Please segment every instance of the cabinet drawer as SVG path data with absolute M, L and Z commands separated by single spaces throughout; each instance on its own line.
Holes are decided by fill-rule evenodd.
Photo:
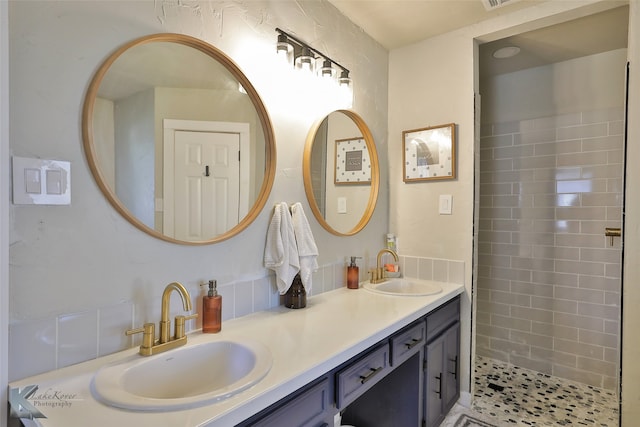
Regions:
M 422 321 L 399 333 L 391 338 L 391 365 L 395 367 L 401 364 L 414 354 L 420 351 L 420 350 L 426 343 L 426 323 Z
M 427 316 L 427 335 L 427 342 L 436 337 L 449 326 L 459 319 L 460 309 L 460 298 L 457 297 L 434 311 Z
M 374 385 L 388 373 L 391 369 L 389 363 L 389 344 L 384 344 L 350 364 L 336 374 L 336 402 L 338 409 L 343 408 L 353 401 Z
M 280 427 L 284 426 L 309 427 L 323 426 L 328 425 L 322 420 L 326 417 L 330 402 L 330 397 L 329 382 L 327 378 L 314 385 L 293 398 L 287 403 L 277 409 L 269 415 L 254 423 L 250 424 L 253 427 Z

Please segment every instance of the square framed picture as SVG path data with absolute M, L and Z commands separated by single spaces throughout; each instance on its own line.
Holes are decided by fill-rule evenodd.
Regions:
M 358 137 L 356 138 L 351 138 L 336 140 L 335 147 L 335 170 L 334 181 L 336 185 L 345 184 L 371 184 L 371 165 L 369 153 L 364 138 Z
M 404 182 L 456 179 L 455 134 L 455 123 L 448 124 L 405 131 L 403 131 L 403 178 Z

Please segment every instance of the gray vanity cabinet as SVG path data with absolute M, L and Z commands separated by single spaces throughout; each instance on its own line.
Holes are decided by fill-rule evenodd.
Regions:
M 459 397 L 459 347 L 460 337 L 459 314 L 459 297 L 434 312 L 427 317 L 427 341 L 424 364 L 424 402 L 426 427 L 434 427 L 440 424 Z

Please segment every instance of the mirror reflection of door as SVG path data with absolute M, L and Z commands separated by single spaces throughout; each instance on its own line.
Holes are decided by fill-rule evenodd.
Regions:
M 243 192 L 249 181 L 248 124 L 238 123 L 203 122 L 172 120 L 165 120 L 164 182 L 163 203 L 163 233 L 178 239 L 188 241 L 210 239 L 227 231 L 237 225 L 247 212 L 249 204 L 248 190 Z

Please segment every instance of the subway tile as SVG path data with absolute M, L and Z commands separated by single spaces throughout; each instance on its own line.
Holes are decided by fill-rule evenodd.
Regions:
M 583 357 L 578 357 L 577 362 L 577 368 L 585 371 L 612 377 L 616 375 L 617 369 L 616 363 L 612 363 L 601 360 L 597 360 L 589 358 Z
M 579 332 L 579 342 L 594 345 L 610 348 L 617 348 L 618 344 L 618 339 L 617 335 L 581 329 Z
M 478 253 L 481 254 L 487 254 L 491 253 L 491 243 L 486 242 L 478 241 Z
M 602 304 L 604 303 L 604 292 L 599 290 L 585 289 L 578 288 L 574 287 L 570 287 L 556 286 L 554 289 L 554 297 L 566 300 L 581 301 Z
M 493 134 L 496 135 L 511 134 L 516 133 L 520 131 L 520 122 L 516 121 L 511 121 L 513 122 L 495 123 L 493 125 Z
M 511 282 L 508 280 L 483 278 L 478 280 L 478 287 L 484 289 L 490 290 L 505 291 L 509 291 L 511 288 Z
M 614 363 L 618 363 L 620 354 L 618 348 L 615 349 L 611 348 L 605 348 L 604 351 L 604 360 L 608 362 Z
M 511 208 L 511 218 L 516 219 L 546 219 L 554 217 L 554 210 L 557 208 L 551 207 L 536 207 L 532 208 Z
M 544 246 L 535 246 L 533 256 L 536 258 L 543 258 L 565 260 L 576 260 L 580 259 L 580 248 L 566 247 Z
M 125 302 L 101 308 L 98 311 L 98 356 L 102 356 L 123 350 L 130 347 L 131 340 L 124 334 L 125 331 L 134 327 L 133 320 L 134 308 L 132 302 Z
M 477 347 L 477 354 L 480 356 L 503 361 L 507 362 L 509 357 L 508 353 L 491 348 L 489 343 L 488 345 L 481 347 Z
M 492 225 L 491 229 L 495 230 L 510 231 L 533 231 L 533 220 L 503 219 L 492 219 Z
M 480 154 L 479 159 L 482 161 L 486 161 L 494 159 L 494 148 L 484 148 L 480 149 Z
M 499 291 L 491 291 L 491 301 L 497 303 L 520 306 L 529 307 L 531 306 L 531 296 L 523 294 L 512 293 Z
M 491 266 L 481 265 L 477 267 L 477 271 L 478 277 L 483 279 L 486 278 L 490 278 L 491 276 Z
M 517 293 L 536 296 L 551 297 L 553 294 L 553 286 L 544 284 L 511 281 L 511 291 Z
M 620 178 L 610 178 L 608 179 L 607 180 L 607 192 L 616 193 L 622 193 L 624 189 L 623 186 L 623 180 Z
M 509 339 L 509 329 L 492 325 L 477 325 L 477 332 L 482 335 L 492 338 L 502 339 L 507 340 Z
M 605 228 L 610 227 L 616 227 L 620 228 L 622 224 L 619 218 L 618 220 L 614 221 L 602 220 L 598 221 L 594 220 L 585 220 L 580 222 L 580 228 L 579 232 L 583 234 L 592 234 L 600 236 L 604 235 Z M 611 247 L 607 244 L 606 248 L 611 250 Z M 605 241 L 609 239 L 604 239 Z
M 510 330 L 510 339 L 515 342 L 520 344 L 524 344 L 529 346 L 533 346 L 541 348 L 553 349 L 553 338 L 551 337 L 536 334 L 513 330 Z
M 253 311 L 263 311 L 270 308 L 271 292 L 268 276 L 252 281 L 253 293 Z M 312 273 L 312 288 L 313 294 L 317 294 L 322 293 L 323 289 L 322 280 L 316 276 L 317 271 L 321 271 L 319 268 L 316 272 Z
M 597 123 L 595 124 L 588 124 L 558 128 L 556 133 L 558 141 L 562 140 L 585 138 L 589 138 L 608 135 L 608 125 L 605 123 Z
M 556 130 L 551 128 L 552 129 L 543 129 L 526 132 L 519 133 L 514 135 L 514 145 L 528 144 L 532 144 L 544 142 L 550 142 L 556 140 Z
M 524 344 L 515 343 L 511 341 L 500 339 L 495 338 L 491 338 L 490 340 L 491 350 L 497 351 L 509 354 L 514 354 L 524 356 L 529 356 L 529 346 Z
M 554 181 L 569 180 L 575 180 L 583 177 L 582 174 L 582 167 L 553 167 L 555 168 L 542 169 L 538 169 L 534 170 L 534 181 L 549 181 L 552 185 Z
M 610 165 L 620 165 L 620 168 L 624 161 L 624 152 L 621 148 L 620 150 L 616 150 L 608 151 L 607 154 L 607 163 Z
M 613 377 L 603 376 L 602 388 L 606 390 L 618 390 L 619 388 L 618 376 L 617 375 Z
M 435 259 L 433 261 L 433 280 L 447 282 L 448 280 L 448 264 L 447 260 Z
M 512 183 L 489 183 L 487 184 L 480 184 L 480 193 L 484 195 L 503 194 L 512 194 Z M 481 215 L 481 217 L 487 217 L 487 215 Z
M 622 135 L 605 136 L 596 138 L 588 138 L 582 140 L 582 151 L 586 152 L 591 151 L 600 151 L 621 150 L 623 146 L 623 139 Z
M 532 272 L 528 270 L 521 270 L 509 268 L 502 268 L 497 267 L 493 268 L 491 274 L 493 278 L 510 280 L 523 281 L 527 282 L 531 280 Z
M 513 329 L 525 332 L 532 332 L 532 323 L 530 320 L 503 316 L 495 314 L 490 315 L 491 324 L 495 325 L 499 325 L 509 329 Z
M 483 301 L 490 301 L 490 299 L 491 293 L 489 289 L 478 288 L 476 291 L 476 298 L 478 302 Z
M 499 255 L 515 255 L 525 257 L 533 256 L 532 255 L 533 252 L 532 245 L 522 245 L 508 244 L 492 243 L 492 253 Z
M 606 264 L 605 267 L 605 276 L 609 278 L 621 278 L 622 271 L 621 268 L 620 264 Z
M 575 140 L 557 141 L 546 143 L 540 143 L 534 145 L 534 154 L 537 156 L 542 156 L 560 154 L 573 153 L 582 152 L 582 145 L 581 140 L 577 139 Z
M 612 249 L 606 248 L 602 249 L 590 248 L 580 248 L 580 260 L 585 261 L 599 261 L 605 263 L 615 263 L 620 264 L 621 260 L 621 255 L 620 250 L 616 249 Z
M 559 207 L 555 208 L 556 215 L 556 219 L 561 220 L 604 220 L 607 216 L 607 208 L 602 206 L 594 206 L 590 207 Z
M 578 180 L 569 180 L 557 181 L 555 192 L 560 193 L 585 193 L 602 192 L 606 191 L 606 186 L 607 182 L 606 179 L 580 179 Z
M 578 282 L 578 276 L 574 274 L 555 272 L 537 271 L 533 271 L 532 276 L 532 282 L 551 285 L 577 286 Z
M 521 128 L 523 131 L 527 131 L 535 129 L 546 129 L 567 126 L 578 125 L 582 123 L 582 113 L 569 113 L 568 114 L 564 114 L 545 117 L 525 120 L 521 122 Z
M 58 316 L 58 343 L 57 341 L 58 352 L 57 367 L 60 368 L 88 360 L 96 358 L 98 345 L 97 344 L 98 331 L 97 318 L 97 311 L 92 310 Z
M 579 275 L 578 281 L 578 285 L 580 288 L 591 289 L 596 289 L 614 291 L 619 291 L 621 286 L 620 280 L 617 278 L 610 278 L 594 276 L 583 275 Z
M 433 275 L 434 273 L 434 263 L 432 259 L 426 258 L 418 258 L 418 271 L 417 278 L 425 280 L 431 280 L 435 277 Z
M 577 153 L 559 154 L 557 157 L 557 166 L 561 167 L 570 166 L 585 166 L 602 165 L 606 165 L 608 162 L 607 156 L 597 152 L 583 152 L 581 153 Z
M 478 222 L 479 223 L 478 230 L 492 230 L 493 228 L 493 221 L 490 219 L 479 219 Z
M 537 207 L 568 207 L 579 206 L 581 202 L 580 195 L 579 193 L 568 193 L 566 194 L 537 194 L 534 196 L 534 200 L 533 204 Z
M 510 306 L 510 313 L 512 317 L 535 321 L 542 322 L 550 322 L 553 318 L 553 312 L 548 310 L 515 306 Z
M 513 170 L 513 159 L 491 159 L 489 160 L 480 160 L 480 170 L 483 171 L 489 170 L 493 171 L 508 170 Z M 606 158 L 604 162 L 606 164 Z
M 492 205 L 496 207 L 516 207 L 521 206 L 521 195 L 492 195 Z
M 499 170 L 497 171 L 492 171 L 490 176 L 491 180 L 490 182 L 499 183 L 526 182 L 530 182 L 535 180 L 535 170 Z
M 623 135 L 625 129 L 623 120 L 619 120 L 621 121 L 613 121 L 608 123 L 609 127 L 608 130 L 608 134 L 611 135 Z
M 602 387 L 602 376 L 600 375 L 581 370 L 571 368 L 560 365 L 554 365 L 553 375 L 590 385 L 600 388 Z
M 405 257 L 404 268 L 404 273 L 405 277 L 419 278 L 418 277 L 418 258 L 414 257 Z
M 556 272 L 563 273 L 567 273 L 584 274 L 596 276 L 603 276 L 605 271 L 605 266 L 603 263 L 595 262 L 572 261 L 570 260 L 557 260 L 555 266 Z
M 604 304 L 607 305 L 611 305 L 620 306 L 621 304 L 621 296 L 620 292 L 605 292 L 604 295 Z
M 510 315 L 510 306 L 506 304 L 502 304 L 491 301 L 491 302 L 483 304 L 485 310 L 486 310 L 493 315 L 499 315 L 507 317 L 511 316 Z
M 511 232 L 511 239 L 512 243 L 516 244 L 533 245 L 552 245 L 555 240 L 555 235 L 552 233 L 538 233 L 516 232 Z
M 623 120 L 624 116 L 624 109 L 620 107 L 614 107 L 606 109 L 601 109 L 590 111 L 582 112 L 582 123 L 597 123 L 613 121 L 619 121 Z
M 550 298 L 533 296 L 531 300 L 531 307 L 537 309 L 543 310 L 547 310 L 553 312 L 576 314 L 577 312 L 578 303 L 575 301 L 565 300 L 554 298 Z
M 604 319 L 600 318 L 578 315 L 567 313 L 558 313 L 554 313 L 553 319 L 553 323 L 559 325 L 601 332 L 604 330 Z
M 453 261 L 449 260 L 448 263 L 448 278 L 449 282 L 457 284 L 465 284 L 465 265 L 463 261 Z
M 578 302 L 578 314 L 585 316 L 594 317 L 602 319 L 614 320 L 618 320 L 620 315 L 620 311 L 619 307 L 615 306 L 610 306 L 602 304 L 596 304 L 584 302 Z
M 622 217 L 622 208 L 620 207 L 606 207 L 607 211 L 606 218 L 607 220 L 611 220 L 620 221 Z
M 581 167 L 581 173 L 580 177 L 586 179 L 599 179 L 618 178 L 622 178 L 623 168 L 619 165 L 589 165 Z
M 603 359 L 604 353 L 604 348 L 600 346 L 582 343 L 574 341 L 560 339 L 556 338 L 554 341 L 554 349 L 562 352 L 575 354 L 579 356 L 587 357 L 597 359 Z
M 582 247 L 593 248 L 604 248 L 605 246 L 606 240 L 603 232 L 597 235 L 585 234 L 560 234 L 556 235 L 556 245 L 559 246 Z
M 554 364 L 559 364 L 565 366 L 572 367 L 576 367 L 577 363 L 577 356 L 573 354 L 561 352 L 546 348 L 531 347 L 531 357 L 535 359 L 546 360 Z
M 489 208 L 493 206 L 493 197 L 495 196 L 489 195 L 480 195 L 479 202 L 479 206 L 485 208 Z
M 489 136 L 481 138 L 480 144 L 481 150 L 497 148 L 498 147 L 507 147 L 513 145 L 513 134 L 505 134 L 501 135 Z
M 481 138 L 484 138 L 492 135 L 493 133 L 493 125 L 490 123 L 482 123 L 480 127 L 480 134 Z
M 481 305 L 479 303 L 476 318 L 477 323 L 484 324 L 490 324 L 492 315 L 488 312 L 482 311 L 480 309 Z
M 539 335 L 543 335 L 551 337 L 556 337 L 567 340 L 578 341 L 578 328 L 559 325 L 557 324 L 542 322 L 531 322 L 531 332 Z
M 494 148 L 492 153 L 494 159 L 517 159 L 521 157 L 529 157 L 534 155 L 534 145 L 518 145 L 520 146 L 498 147 Z M 518 169 L 523 169 L 521 168 L 515 168 Z
M 555 155 L 550 155 L 548 156 L 541 156 L 529 157 L 515 158 L 513 159 L 512 168 L 515 170 L 522 170 L 533 169 L 548 168 L 555 167 L 557 163 L 556 160 L 557 159 Z
M 553 220 L 545 219 L 536 219 L 534 223 L 534 230 L 532 231 L 539 232 L 566 233 L 580 233 L 580 223 L 577 219 L 576 221 L 563 219 L 561 220 L 551 219 Z
M 532 370 L 541 373 L 549 375 L 552 373 L 552 369 L 553 367 L 551 362 L 547 360 L 541 359 L 536 358 L 531 355 L 527 357 L 523 357 L 519 355 L 515 354 L 510 355 L 509 363 L 518 367 Z
M 553 259 L 535 258 L 526 257 L 526 258 L 513 256 L 515 257 L 511 257 L 511 268 L 543 271 L 554 271 L 555 262 Z
M 9 325 L 8 371 L 8 380 L 13 381 L 41 373 L 56 370 L 57 323 L 55 318 L 42 319 L 17 322 Z
M 499 243 L 511 243 L 511 238 L 512 232 L 506 231 L 485 231 L 481 230 L 478 235 L 480 241 L 484 242 Z

